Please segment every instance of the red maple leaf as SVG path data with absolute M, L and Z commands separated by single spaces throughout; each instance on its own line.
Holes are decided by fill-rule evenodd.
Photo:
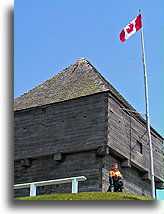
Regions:
M 125 30 L 129 33 L 133 31 L 134 24 L 131 23 L 127 26 L 130 27 Z

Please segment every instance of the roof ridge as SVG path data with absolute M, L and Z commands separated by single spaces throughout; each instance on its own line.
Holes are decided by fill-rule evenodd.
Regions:
M 104 84 L 108 87 L 110 83 L 106 80 L 96 68 L 86 59 L 86 60 L 88 63 L 94 70 L 102 80 Z
M 65 72 L 65 70 L 69 69 L 71 67 L 76 64 L 77 64 L 77 62 L 84 60 L 88 62 L 90 61 L 86 60 L 86 58 L 82 58 L 80 59 L 75 62 L 71 64 L 62 70 L 58 72 L 60 73 L 58 73 L 50 77 L 46 80 L 42 82 L 38 85 L 33 87 L 33 88 L 26 92 L 25 92 L 18 97 L 13 100 L 16 100 L 21 97 L 27 94 L 31 91 L 40 86 L 41 86 L 48 81 L 53 78 L 54 78 L 60 74 Z M 76 67 L 78 67 L 77 65 Z
M 21 109 L 28 108 L 33 106 L 37 106 L 50 103 L 57 102 L 74 98 L 81 96 L 85 96 L 91 94 L 104 91 L 104 80 L 102 84 L 101 85 L 100 80 L 102 81 L 102 77 L 98 79 L 94 77 L 96 73 L 99 77 L 98 72 L 88 60 L 84 58 L 82 58 L 71 64 L 61 71 L 48 79 L 44 81 L 30 90 L 18 97 L 14 100 L 14 106 L 16 110 Z M 79 72 L 74 75 L 73 75 L 78 68 Z
M 130 103 L 110 84 L 92 64 L 85 58 L 82 58 L 71 64 L 63 70 L 36 86 L 32 89 L 22 95 L 18 97 L 14 100 L 14 110 L 16 111 L 29 108 L 36 107 L 68 100 L 77 98 L 90 95 L 95 94 L 102 92 L 109 91 L 109 93 L 112 97 L 117 98 L 121 105 L 126 106 L 126 108 L 136 111 Z M 144 118 L 140 116 L 140 119 L 145 120 Z M 79 68 L 78 72 L 74 72 Z

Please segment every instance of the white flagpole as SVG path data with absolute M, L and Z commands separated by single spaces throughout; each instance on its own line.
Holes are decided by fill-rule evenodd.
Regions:
M 145 93 L 146 109 L 146 116 L 147 126 L 148 136 L 149 150 L 150 154 L 149 152 L 150 160 L 150 169 L 151 185 L 151 190 L 152 198 L 155 199 L 155 188 L 154 171 L 153 155 L 153 151 L 151 138 L 150 123 L 149 110 L 148 93 L 148 88 L 147 75 L 146 66 L 145 51 L 144 44 L 143 27 L 143 21 L 142 23 L 142 27 L 140 31 L 141 33 L 142 52 L 143 69 L 144 73 L 144 79 Z M 139 13 L 141 13 L 141 10 L 139 10 Z

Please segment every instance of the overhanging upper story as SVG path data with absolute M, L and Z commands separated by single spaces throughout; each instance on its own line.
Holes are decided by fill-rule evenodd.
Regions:
M 53 77 L 16 99 L 14 103 L 15 115 L 15 159 L 29 158 L 56 153 L 78 152 L 82 150 L 96 149 L 101 146 L 108 146 L 111 152 L 123 161 L 125 168 L 127 162 L 127 168 L 129 162 L 140 171 L 145 173 L 149 171 L 149 150 L 146 131 L 146 120 L 139 114 L 131 113 L 135 110 L 117 91 L 85 58 L 76 62 Z M 163 174 L 163 139 L 158 132 L 151 127 L 156 180 L 161 182 Z

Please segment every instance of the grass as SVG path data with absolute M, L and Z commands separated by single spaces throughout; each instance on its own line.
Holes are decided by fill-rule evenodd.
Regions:
M 154 199 L 145 196 L 135 195 L 136 194 L 123 193 L 117 192 L 119 193 L 111 192 L 83 192 L 79 193 L 74 193 L 60 194 L 42 195 L 29 197 L 15 198 L 15 200 L 152 200 Z

